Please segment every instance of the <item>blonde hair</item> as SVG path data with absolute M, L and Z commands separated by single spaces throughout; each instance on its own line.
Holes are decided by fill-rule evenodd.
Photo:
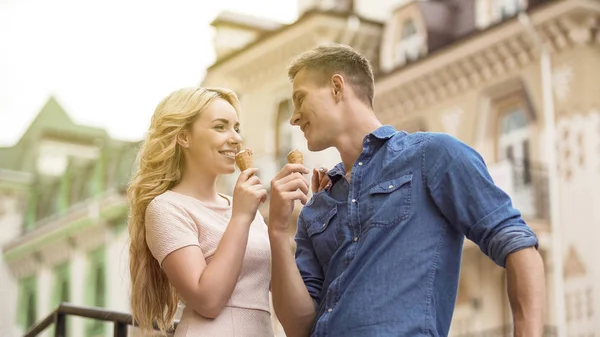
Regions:
M 179 299 L 176 291 L 150 251 L 146 242 L 145 215 L 148 204 L 156 197 L 180 182 L 184 159 L 182 150 L 177 141 L 177 135 L 192 124 L 211 102 L 219 98 L 227 100 L 239 114 L 239 104 L 237 96 L 230 90 L 218 88 L 183 88 L 172 93 L 161 101 L 155 109 L 147 135 L 138 155 L 139 167 L 128 187 L 127 191 L 130 209 L 128 224 L 130 239 L 129 255 L 131 284 L 131 308 L 134 321 L 144 331 L 152 330 L 154 321 L 163 334 L 172 326 Z
M 374 77 L 371 64 L 368 59 L 360 54 L 352 48 L 348 46 L 340 44 L 325 44 L 304 52 L 294 59 L 288 67 L 288 78 L 293 81 L 298 72 L 305 68 L 309 71 L 314 71 L 318 85 L 325 85 L 335 73 L 340 74 L 347 80 L 361 100 L 372 108 L 374 101 Z

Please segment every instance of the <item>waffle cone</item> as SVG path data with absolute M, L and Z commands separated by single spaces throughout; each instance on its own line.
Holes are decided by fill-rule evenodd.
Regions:
M 292 151 L 287 155 L 287 159 L 288 163 L 299 164 L 303 164 L 303 155 L 301 151 L 297 149 L 296 149 Z
M 253 167 L 253 159 L 252 155 L 253 155 L 252 151 L 250 149 L 246 149 L 236 154 L 235 160 L 238 167 L 241 171 L 243 171 L 249 168 Z

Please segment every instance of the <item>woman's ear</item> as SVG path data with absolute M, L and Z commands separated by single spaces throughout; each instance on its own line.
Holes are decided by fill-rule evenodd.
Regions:
M 187 130 L 183 130 L 177 134 L 177 143 L 183 148 L 189 148 L 189 133 Z

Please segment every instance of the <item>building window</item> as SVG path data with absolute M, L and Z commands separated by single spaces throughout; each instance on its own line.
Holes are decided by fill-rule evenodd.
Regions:
M 499 19 L 503 20 L 507 19 L 515 15 L 519 10 L 523 8 L 522 5 L 524 5 L 524 1 L 518 0 L 495 0 L 496 11 L 499 12 Z
M 529 140 L 530 136 L 528 119 L 523 108 L 516 106 L 507 110 L 501 115 L 500 124 L 500 131 L 498 143 L 499 147 L 499 156 L 501 160 L 507 160 L 513 168 L 513 182 L 517 190 L 522 187 L 531 184 L 531 167 L 529 145 Z
M 495 139 L 497 160 L 505 166 L 507 171 L 505 173 L 509 190 L 507 190 L 515 206 L 521 210 L 522 214 L 526 217 L 545 218 L 548 212 L 546 200 L 547 186 L 543 167 L 534 164 L 531 153 L 535 117 L 525 90 L 511 90 L 493 103 L 496 113 L 496 122 Z
M 70 263 L 66 262 L 54 268 L 54 274 L 53 279 L 51 304 L 53 310 L 57 308 L 61 303 L 65 303 L 70 302 L 70 271 L 69 264 Z M 66 317 L 67 331 L 71 330 L 71 322 L 69 316 Z
M 485 28 L 491 24 L 499 22 L 515 16 L 519 11 L 524 10 L 527 6 L 527 0 L 476 0 L 476 20 L 478 28 Z
M 88 304 L 94 307 L 103 308 L 106 306 L 106 268 L 105 253 L 104 246 L 90 253 L 89 257 L 88 288 L 86 294 Z M 88 335 L 94 336 L 98 335 L 102 335 L 106 325 L 101 321 L 97 320 L 92 320 L 88 326 Z
M 591 287 L 590 287 L 586 290 L 587 306 L 587 317 L 591 320 L 594 316 L 594 301 L 593 292 Z
M 37 310 L 37 284 L 35 276 L 20 280 L 19 291 L 18 314 L 18 325 L 23 331 L 27 331 L 30 327 L 36 323 L 37 317 L 36 308 Z
M 70 278 L 69 267 L 68 262 L 54 268 L 54 273 L 53 290 L 52 307 L 55 308 L 62 303 L 70 301 Z
M 289 121 L 292 115 L 293 111 L 292 103 L 290 99 L 285 99 L 278 104 L 276 134 L 276 161 L 279 168 L 283 167 L 287 162 L 287 155 L 292 149 L 294 143 L 293 130 L 289 123 Z
M 403 23 L 400 33 L 400 37 L 399 41 L 397 45 L 396 56 L 396 62 L 399 64 L 403 64 L 409 62 L 414 61 L 418 59 L 420 55 L 422 46 L 422 39 L 418 31 L 414 19 L 408 19 Z

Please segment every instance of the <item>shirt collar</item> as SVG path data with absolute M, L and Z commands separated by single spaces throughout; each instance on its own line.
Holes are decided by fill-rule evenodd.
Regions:
M 378 128 L 372 132 L 368 134 L 365 138 L 373 137 L 380 140 L 386 140 L 390 138 L 399 132 L 392 126 L 388 125 L 383 125 Z M 334 167 L 330 170 L 327 173 L 332 183 L 336 181 L 341 176 L 345 176 L 345 171 L 344 166 L 342 162 L 340 162 Z
M 399 132 L 393 127 L 389 125 L 382 125 L 374 131 L 370 133 L 367 137 L 371 136 L 371 135 L 376 138 L 382 140 L 386 140 L 390 138 Z

